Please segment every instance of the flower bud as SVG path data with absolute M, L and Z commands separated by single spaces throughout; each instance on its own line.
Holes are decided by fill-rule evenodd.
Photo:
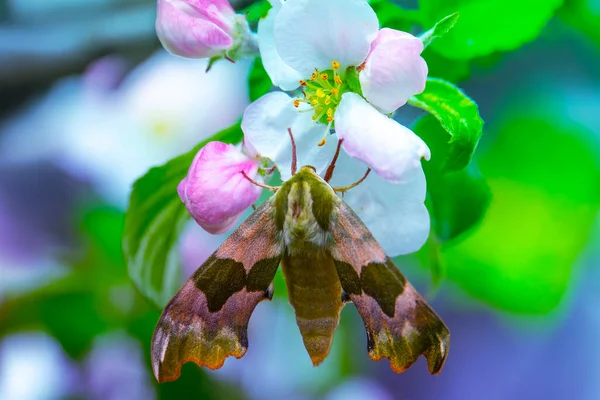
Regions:
M 200 58 L 227 57 L 236 60 L 244 50 L 253 39 L 244 16 L 237 15 L 227 0 L 158 0 L 156 26 L 156 31 L 161 42 L 166 49 L 173 54 L 188 58 Z
M 382 112 L 386 114 L 393 112 L 398 108 L 406 103 L 411 96 L 420 93 L 424 90 L 428 72 L 427 64 L 421 56 L 423 45 L 422 41 L 408 33 L 386 28 L 379 30 L 377 38 L 371 44 L 371 50 L 364 65 L 364 70 L 359 74 L 363 94 L 368 101 Z
M 188 172 L 187 177 L 182 180 L 178 187 L 178 192 L 188 211 L 198 224 L 208 232 L 214 234 L 220 234 L 232 227 L 244 211 L 258 199 L 262 189 L 249 181 L 243 176 L 242 171 L 257 182 L 262 182 L 262 178 L 258 175 L 259 165 L 258 161 L 243 154 L 240 149 L 233 145 L 219 142 L 210 142 L 198 152 Z

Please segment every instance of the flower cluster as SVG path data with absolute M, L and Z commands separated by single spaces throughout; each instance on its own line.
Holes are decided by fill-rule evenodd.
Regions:
M 290 177 L 292 146 L 287 130 L 293 131 L 300 165 L 313 165 L 319 173 L 324 173 L 339 143 L 345 153 L 339 159 L 332 183 L 342 187 L 358 179 L 369 168 L 376 172 L 344 198 L 358 213 L 391 256 L 411 252 L 421 247 L 429 234 L 429 216 L 424 205 L 425 181 L 420 159 L 429 159 L 430 152 L 426 144 L 409 129 L 390 117 L 412 96 L 424 90 L 428 69 L 421 55 L 423 44 L 421 40 L 405 32 L 379 27 L 377 16 L 366 0 L 271 0 L 272 7 L 258 25 L 257 42 L 263 64 L 272 82 L 282 90 L 268 93 L 247 107 L 242 120 L 244 143 L 240 147 L 211 142 L 197 154 L 186 179 L 179 186 L 180 196 L 197 222 L 209 232 L 220 233 L 232 227 L 243 211 L 258 199 L 260 192 L 250 180 L 262 182 L 277 168 L 283 181 Z M 225 0 L 159 0 L 157 27 L 162 43 L 175 54 L 191 57 L 227 56 L 251 35 L 238 27 L 240 19 Z

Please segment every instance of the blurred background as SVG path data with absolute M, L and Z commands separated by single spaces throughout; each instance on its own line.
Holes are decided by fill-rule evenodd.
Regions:
M 429 376 L 423 358 L 403 375 L 394 374 L 386 361 L 372 363 L 367 354 L 364 327 L 353 305 L 344 310 L 331 355 L 317 370 L 310 363 L 285 294 L 258 306 L 249 326 L 249 351 L 242 360 L 229 359 L 216 373 L 187 364 L 179 380 L 158 386 L 152 375 L 149 357 L 150 339 L 160 311 L 141 296 L 129 280 L 121 249 L 124 215 L 131 184 L 151 166 L 161 164 L 238 120 L 254 95 L 256 81 L 247 79 L 256 66 L 251 62 L 219 62 L 205 75 L 206 61 L 178 59 L 162 50 L 154 32 L 155 0 L 0 0 L 0 399 L 144 399 L 167 398 L 232 399 L 600 399 L 600 101 L 600 0 L 444 1 L 395 1 L 405 10 L 386 20 L 383 1 L 373 1 L 382 22 L 418 33 L 444 15 L 461 10 L 460 31 L 425 51 L 431 75 L 455 82 L 478 103 L 486 127 L 466 182 L 457 176 L 429 180 L 430 198 L 445 200 L 429 204 L 435 228 L 430 241 L 419 254 L 395 259 L 398 265 L 444 319 L 452 334 L 452 346 L 445 368 L 438 377 Z M 190 223 L 180 240 L 180 256 L 187 276 L 221 242 Z M 433 132 L 439 128 L 423 117 L 414 130 Z M 419 115 L 408 112 L 398 117 L 415 120 Z M 474 38 L 461 48 L 457 43 L 470 35 Z

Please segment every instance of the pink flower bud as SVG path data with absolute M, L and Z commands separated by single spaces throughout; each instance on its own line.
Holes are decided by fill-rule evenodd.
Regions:
M 247 24 L 244 18 L 237 15 L 227 0 L 158 0 L 157 10 L 156 29 L 159 38 L 164 47 L 173 54 L 189 58 L 208 58 L 225 55 L 228 50 L 235 44 L 236 36 L 244 30 L 240 28 L 240 23 Z
M 423 49 L 422 41 L 408 33 L 386 28 L 379 30 L 377 38 L 371 44 L 371 50 L 364 65 L 364 69 L 360 74 L 361 87 L 364 95 L 367 100 L 385 114 L 393 112 L 398 108 L 406 103 L 411 96 L 420 93 L 424 90 L 428 72 L 427 64 L 421 56 Z
M 182 180 L 178 187 L 178 192 L 188 211 L 200 226 L 210 233 L 215 234 L 223 233 L 233 226 L 244 211 L 258 199 L 262 189 L 248 181 L 241 173 L 242 170 L 251 178 L 261 183 L 263 178 L 258 175 L 259 163 L 242 153 L 236 146 L 219 142 L 210 142 L 198 152 L 189 170 L 187 177 Z

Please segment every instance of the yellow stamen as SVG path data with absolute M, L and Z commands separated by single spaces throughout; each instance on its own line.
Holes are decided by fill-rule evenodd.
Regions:
M 298 108 L 300 104 L 300 100 L 299 99 L 295 99 L 293 102 L 294 107 Z
M 312 81 L 316 80 L 318 77 L 318 71 L 316 71 L 312 73 L 310 79 Z
M 342 85 L 343 82 L 339 76 L 336 76 L 335 79 L 334 78 L 336 84 L 338 85 Z
M 320 142 L 318 144 L 319 147 L 321 147 L 325 145 L 326 143 L 326 139 L 324 138 L 322 138 Z
M 301 86 L 307 86 L 307 82 L 303 80 L 300 80 L 299 83 Z
M 338 94 L 339 93 L 338 89 L 335 88 L 331 90 L 331 95 L 335 95 L 334 96 Z
M 316 94 L 317 97 L 320 98 L 324 98 L 326 96 L 324 91 L 322 90 L 324 89 L 317 89 Z
M 328 81 L 329 77 L 327 73 L 323 73 L 322 75 L 321 73 L 321 79 L 324 81 Z
M 340 66 L 340 63 L 336 61 L 332 61 L 331 65 L 332 65 L 333 70 L 339 70 Z
M 329 105 L 331 102 L 331 98 L 330 96 L 326 96 L 324 102 L 325 105 Z
M 333 117 L 334 110 L 331 108 L 330 107 L 327 111 L 327 116 L 329 117 Z

